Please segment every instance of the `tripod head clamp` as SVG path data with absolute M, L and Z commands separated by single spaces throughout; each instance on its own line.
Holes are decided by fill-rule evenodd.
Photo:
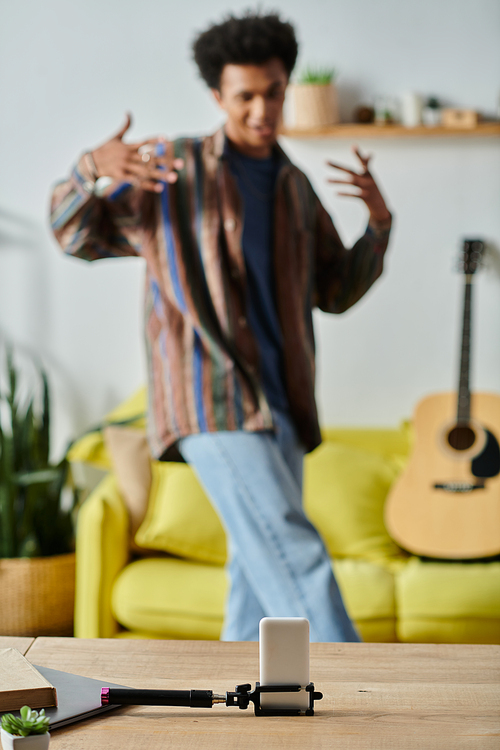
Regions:
M 254 705 L 254 712 L 256 716 L 277 716 L 314 715 L 314 701 L 323 699 L 323 693 L 314 691 L 314 685 L 312 682 L 305 686 L 297 685 L 262 685 L 257 681 L 254 691 L 249 683 L 237 685 L 234 692 L 226 692 L 226 706 L 236 706 L 242 709 L 247 709 L 251 701 Z M 306 710 L 297 709 L 275 708 L 262 708 L 260 700 L 261 694 L 280 693 L 287 692 L 294 693 L 304 691 L 309 694 L 309 704 Z

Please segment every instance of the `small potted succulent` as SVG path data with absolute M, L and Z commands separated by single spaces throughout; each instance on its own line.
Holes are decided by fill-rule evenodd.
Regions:
M 15 716 L 11 713 L 3 714 L 1 721 L 1 742 L 3 750 L 46 750 L 49 746 L 50 736 L 49 731 L 49 718 L 45 716 L 44 708 L 39 712 L 30 708 L 29 706 L 23 706 L 20 710 L 20 716 Z

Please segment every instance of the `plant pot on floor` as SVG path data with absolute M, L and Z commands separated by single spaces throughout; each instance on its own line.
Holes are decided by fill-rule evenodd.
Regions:
M 55 556 L 28 558 L 8 558 L 0 559 L 0 592 L 1 602 L 0 635 L 21 636 L 71 636 L 73 632 L 73 621 L 75 578 L 75 553 L 69 553 Z

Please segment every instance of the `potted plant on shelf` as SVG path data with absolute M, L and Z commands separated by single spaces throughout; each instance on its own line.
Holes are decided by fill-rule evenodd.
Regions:
M 72 635 L 75 566 L 73 518 L 78 499 L 76 490 L 68 486 L 69 466 L 65 458 L 56 464 L 50 463 L 50 401 L 47 377 L 43 369 L 34 367 L 38 388 L 30 380 L 26 371 L 22 374 L 14 362 L 13 349 L 7 346 L 0 381 L 0 592 L 1 602 L 0 635 Z
M 308 130 L 332 125 L 339 122 L 338 102 L 337 91 L 335 84 L 337 73 L 333 67 L 306 67 L 294 83 L 290 85 L 291 127 L 298 130 Z
M 2 715 L 0 735 L 3 750 L 47 750 L 50 741 L 49 724 L 49 718 L 45 716 L 44 708 L 39 712 L 27 706 L 23 706 L 20 711 L 20 717 L 15 716 L 11 713 Z

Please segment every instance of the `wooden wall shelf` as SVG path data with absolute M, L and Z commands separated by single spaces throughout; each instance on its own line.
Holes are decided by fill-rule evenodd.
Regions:
M 411 128 L 398 125 L 385 125 L 349 123 L 309 130 L 283 129 L 281 134 L 285 137 L 301 139 L 326 138 L 409 138 L 460 137 L 464 138 L 494 136 L 500 136 L 500 122 L 495 122 L 480 123 L 475 129 L 461 129 L 438 126 L 434 127 L 420 126 Z

